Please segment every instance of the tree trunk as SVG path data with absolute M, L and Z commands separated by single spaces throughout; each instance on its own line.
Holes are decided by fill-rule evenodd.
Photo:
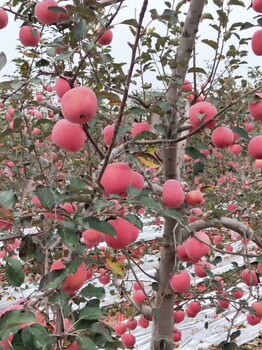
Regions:
M 170 286 L 170 278 L 174 272 L 176 253 L 176 243 L 180 238 L 181 231 L 179 227 L 174 231 L 177 222 L 171 218 L 165 220 L 163 239 L 158 276 L 159 287 L 156 297 L 156 311 L 152 333 L 151 346 L 151 350 L 173 350 L 173 315 L 175 296 Z M 167 100 L 171 106 L 172 120 L 168 127 L 167 137 L 171 138 L 180 136 L 175 132 L 178 121 L 178 116 L 175 108 L 180 96 L 182 86 L 179 90 L 173 82 L 180 80 L 184 81 L 192 53 L 195 43 L 195 39 L 204 6 L 205 0 L 191 0 L 180 43 L 176 56 L 177 68 L 172 71 L 172 78 L 167 95 Z M 163 164 L 165 180 L 172 179 L 176 179 L 180 181 L 180 174 L 186 141 L 178 144 L 174 143 L 163 147 Z

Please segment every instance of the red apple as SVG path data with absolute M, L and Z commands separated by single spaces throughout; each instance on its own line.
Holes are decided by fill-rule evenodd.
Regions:
M 256 316 L 261 317 L 262 317 L 262 301 L 259 301 L 254 303 L 253 302 L 252 307 L 255 311 Z
M 113 37 L 113 33 L 110 29 L 108 30 L 107 30 L 99 37 L 98 42 L 101 46 L 105 46 L 109 45 L 112 41 Z M 98 30 L 98 33 L 104 30 L 104 28 L 102 28 Z
M 88 229 L 83 232 L 82 236 L 85 242 L 90 244 L 94 246 L 95 246 L 99 245 L 102 239 L 102 234 L 101 232 L 94 229 Z
M 136 232 L 140 230 L 137 228 L 129 222 L 121 218 L 118 218 L 113 220 L 109 220 L 108 223 L 114 227 L 117 235 L 116 237 L 111 236 L 107 234 L 103 234 L 103 237 L 106 243 L 112 248 L 117 249 L 121 249 L 128 246 L 128 245 L 132 243 Z
M 250 156 L 251 157 L 255 159 L 262 159 L 262 135 L 259 135 L 252 138 L 248 145 L 248 152 Z
M 178 324 L 182 322 L 184 320 L 185 316 L 185 312 L 182 310 L 177 310 L 176 312 L 175 310 L 173 314 L 174 318 L 174 323 Z
M 250 114 L 254 119 L 258 121 L 262 121 L 262 93 L 256 93 L 253 97 L 253 101 L 251 101 L 248 103 L 248 107 Z M 254 129 L 253 127 L 252 131 Z M 262 33 L 262 30 L 260 30 L 261 31 Z
M 242 153 L 243 149 L 244 148 L 240 145 L 238 144 L 235 144 L 231 145 L 229 149 L 232 154 L 238 155 Z
M 187 193 L 185 198 L 188 205 L 193 205 L 200 204 L 202 203 L 204 199 L 203 195 L 200 190 L 194 190 Z
M 245 125 L 245 129 L 247 132 L 251 132 L 252 131 L 256 128 L 255 127 L 254 123 L 246 123 Z M 261 110 L 261 114 L 262 116 L 262 112 Z
M 192 84 L 189 80 L 185 79 L 184 84 L 182 88 L 182 91 L 185 92 L 189 92 L 193 90 L 193 88 Z
M 148 328 L 149 324 L 149 320 L 144 317 L 140 317 L 138 320 L 138 325 L 143 328 Z
M 182 338 L 182 334 L 180 330 L 175 327 L 174 328 L 173 338 L 174 342 L 179 342 Z
M 84 124 L 92 120 L 96 116 L 98 107 L 98 101 L 96 96 L 94 92 L 90 88 L 86 87 L 77 87 L 66 92 L 63 96 L 61 100 L 61 110 L 63 115 L 65 119 L 72 123 L 80 124 Z
M 7 13 L 4 9 L 0 7 L 0 29 L 2 29 L 6 27 L 8 23 L 8 19 L 9 21 Z
M 253 270 L 251 270 L 247 268 L 243 270 L 241 274 L 243 280 L 246 284 L 248 286 L 254 286 L 258 285 L 258 278 L 256 272 Z
M 163 186 L 162 195 L 162 199 L 164 204 L 169 208 L 174 209 L 179 207 L 184 203 L 185 195 L 180 182 L 179 181 L 170 179 L 165 182 Z
M 127 323 L 127 328 L 130 330 L 135 330 L 138 324 L 137 320 L 135 318 L 131 320 L 128 320 Z
M 191 106 L 189 115 L 190 119 L 190 122 L 193 128 L 197 128 L 202 124 L 207 122 L 211 119 L 217 114 L 217 110 L 212 104 L 208 102 L 203 101 L 197 103 L 192 106 Z M 211 129 L 215 126 L 216 122 L 217 121 L 210 121 L 205 127 Z
M 68 77 L 59 77 L 56 81 L 55 86 L 55 90 L 58 96 L 58 97 L 62 98 L 65 93 L 70 90 L 71 90 L 70 82 L 70 78 Z M 76 87 L 78 86 L 77 82 L 74 82 L 74 87 Z
M 57 2 L 54 0 L 46 0 L 39 2 L 35 7 L 35 16 L 40 23 L 45 25 L 49 25 L 57 22 L 58 18 L 59 18 L 60 14 L 52 11 L 48 8 L 51 7 L 59 7 Z
M 139 173 L 135 171 L 132 171 L 132 175 L 131 184 L 130 186 L 134 187 L 140 190 L 142 190 L 144 186 L 145 180 L 143 176 Z
M 139 134 L 143 133 L 144 132 L 149 132 L 151 129 L 150 125 L 146 122 L 134 122 L 132 125 L 131 132 L 132 138 L 134 138 Z
M 261 322 L 261 317 L 253 315 L 249 313 L 247 315 L 247 320 L 248 324 L 252 325 L 252 326 L 256 325 Z
M 259 13 L 262 13 L 262 1 L 260 0 L 253 0 L 252 2 L 252 6 L 253 10 Z
M 190 287 L 191 285 L 191 279 L 190 274 L 186 271 L 185 270 L 181 272 L 173 275 L 171 278 L 170 283 L 170 285 L 173 291 L 178 293 L 181 294 L 185 293 Z
M 201 231 L 198 231 L 194 236 L 187 239 L 184 244 L 185 245 L 185 249 L 187 254 L 192 261 L 197 262 L 204 256 L 209 254 L 211 250 L 209 246 L 204 243 L 211 244 L 210 239 L 206 233 Z M 199 237 L 201 241 L 198 240 Z
M 142 290 L 139 290 L 135 292 L 133 296 L 134 301 L 139 304 L 141 304 L 146 300 L 146 296 Z
M 244 292 L 241 288 L 235 287 L 237 288 L 233 288 L 233 290 L 231 292 L 234 297 L 234 298 L 239 299 L 243 297 L 244 293 Z
M 234 134 L 232 130 L 227 127 L 218 127 L 212 132 L 212 136 L 211 136 L 213 144 L 214 144 L 216 148 L 222 149 L 226 148 L 232 145 L 234 141 Z
M 19 39 L 24 46 L 29 47 L 36 47 L 38 44 L 40 40 L 40 35 L 39 31 L 31 26 L 23 26 L 20 28 L 19 35 Z
M 52 133 L 52 139 L 55 144 L 59 147 L 66 151 L 75 153 L 76 152 L 77 152 L 83 148 L 87 138 L 85 132 L 81 126 L 77 124 L 74 124 L 70 122 L 65 119 L 62 119 L 58 121 L 57 122 L 53 128 Z
M 253 34 L 251 42 L 251 47 L 255 55 L 260 56 L 262 56 L 262 29 L 260 29 Z
M 117 336 L 122 336 L 125 332 L 126 334 L 127 329 L 127 325 L 125 323 L 119 322 L 120 323 L 116 323 L 113 327 L 115 331 Z
M 104 139 L 105 144 L 109 147 L 111 145 L 115 129 L 115 126 L 113 125 L 107 125 L 104 129 L 103 131 Z
M 126 194 L 127 191 L 131 184 L 132 180 L 132 176 L 133 172 L 129 165 L 125 163 L 115 163 L 107 165 L 107 166 L 103 174 L 101 181 L 101 183 L 104 189 L 107 196 L 111 194 L 117 194 L 121 195 Z
M 132 334 L 123 334 L 121 338 L 122 342 L 126 349 L 134 349 L 135 343 L 136 345 L 136 337 Z
M 210 271 L 211 269 L 211 264 L 206 261 L 199 261 L 194 265 L 194 269 L 196 276 L 202 278 L 207 276 L 207 271 Z

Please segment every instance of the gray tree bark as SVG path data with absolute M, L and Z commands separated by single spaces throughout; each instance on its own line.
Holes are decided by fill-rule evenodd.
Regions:
M 174 219 L 166 219 L 165 223 L 159 270 L 158 275 L 159 289 L 156 296 L 156 313 L 152 333 L 151 346 L 151 350 L 169 350 L 173 349 L 173 313 L 175 296 L 170 287 L 170 279 L 174 271 L 175 259 L 176 236 L 181 234 L 179 226 L 172 234 L 177 223 Z M 173 138 L 179 136 L 176 132 L 176 128 L 179 118 L 176 109 L 176 105 L 181 95 L 181 87 L 177 86 L 176 81 L 184 81 L 188 68 L 195 43 L 196 35 L 204 6 L 206 0 L 191 0 L 187 16 L 185 22 L 181 39 L 176 56 L 176 67 L 172 72 L 172 77 L 167 94 L 167 100 L 171 107 L 172 120 L 168 127 L 167 138 Z M 183 160 L 184 150 L 186 143 L 184 142 L 180 144 L 172 144 L 163 147 L 163 166 L 165 179 L 175 179 L 180 180 L 180 173 Z

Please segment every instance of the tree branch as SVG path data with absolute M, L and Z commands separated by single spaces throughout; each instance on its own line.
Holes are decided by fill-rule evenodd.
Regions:
M 132 50 L 132 54 L 131 59 L 129 70 L 126 81 L 126 85 L 123 96 L 118 118 L 115 127 L 115 129 L 111 144 L 109 148 L 98 178 L 98 183 L 100 183 L 102 177 L 106 167 L 108 163 L 113 149 L 115 144 L 116 139 L 119 129 L 121 125 L 124 114 L 126 102 L 128 97 L 129 88 L 130 86 L 133 73 L 134 67 L 136 63 L 136 56 L 138 45 L 140 38 L 144 16 L 148 5 L 148 0 L 144 0 L 143 5 L 141 9 L 135 40 Z

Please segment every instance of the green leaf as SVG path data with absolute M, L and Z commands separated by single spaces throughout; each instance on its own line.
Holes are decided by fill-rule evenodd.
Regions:
M 249 22 L 245 22 L 241 24 L 240 29 L 241 30 L 243 30 L 251 28 L 255 26 L 255 25 Z
M 216 41 L 208 39 L 203 39 L 202 42 L 209 46 L 215 50 L 219 49 L 218 48 L 218 45 Z
M 188 73 L 199 73 L 206 74 L 206 73 L 205 69 L 204 69 L 200 67 L 191 67 L 190 69 L 189 67 Z
M 35 258 L 36 257 L 36 253 L 38 246 L 34 241 L 33 238 L 28 235 L 22 238 L 21 243 L 19 249 L 19 258 L 23 260 L 23 261 L 27 261 Z
M 7 63 L 7 59 L 5 54 L 4 52 L 0 52 L 0 70 L 2 70 L 6 64 Z
M 152 198 L 148 197 L 141 197 L 139 200 L 139 202 L 145 206 L 145 208 L 150 209 L 156 210 L 160 210 L 161 209 L 161 205 Z
M 256 261 L 259 263 L 262 263 L 262 255 L 260 255 L 257 259 L 256 257 Z
M 114 237 L 116 237 L 116 232 L 114 228 L 109 224 L 105 221 L 101 221 L 95 217 L 86 217 L 82 220 L 84 228 L 91 228 Z
M 223 341 L 225 342 L 221 342 L 219 345 L 219 347 L 223 350 L 234 350 L 238 348 L 237 344 L 233 342 L 227 343 L 229 342 Z
M 21 286 L 21 285 L 24 281 L 25 276 L 24 273 L 23 267 L 20 261 L 12 258 L 10 257 L 6 257 L 5 259 L 6 263 L 5 270 L 6 276 L 8 281 L 12 286 L 17 287 Z
M 193 147 L 186 147 L 185 149 L 185 153 L 189 156 L 196 160 L 199 159 L 205 159 L 206 161 L 206 158 L 204 154 L 203 154 L 197 149 Z
M 52 211 L 55 207 L 57 203 L 56 202 L 56 195 L 54 191 L 49 187 L 41 185 L 38 185 L 36 188 L 36 194 L 41 203 L 46 210 Z
M 141 220 L 137 215 L 132 214 L 128 214 L 123 217 L 123 218 L 128 221 L 132 224 L 137 227 L 141 230 L 143 229 L 143 224 Z
M 27 312 L 19 310 L 12 310 L 7 312 L 2 316 L 0 318 L 0 338 L 1 340 L 6 339 L 10 336 L 11 333 L 14 334 L 19 330 L 20 326 L 26 323 L 36 322 L 36 318 L 34 314 L 30 312 Z
M 86 287 L 81 290 L 81 295 L 87 298 L 91 298 L 94 297 L 101 300 L 102 299 L 105 297 L 105 289 L 102 287 L 97 287 L 95 286 L 91 283 L 89 283 Z
M 91 320 L 97 320 L 104 319 L 105 317 L 102 313 L 100 308 L 98 307 L 84 307 L 84 308 L 80 310 L 79 317 L 80 319 Z
M 229 0 L 228 5 L 235 5 L 240 6 L 245 8 L 245 3 L 243 1 L 239 0 Z
M 12 209 L 17 201 L 17 197 L 14 191 L 10 189 L 10 190 L 1 191 L 0 194 L 0 205 L 6 208 Z
M 76 236 L 76 231 L 73 231 L 69 229 L 65 228 L 59 227 L 57 233 L 58 231 L 58 234 L 61 238 L 61 240 L 66 246 L 70 251 L 74 251 L 76 245 L 79 244 L 79 239 L 77 235 Z
M 45 275 L 43 277 L 40 282 L 39 287 L 40 290 L 46 289 L 44 290 L 50 290 L 58 288 L 64 281 L 68 275 L 68 271 L 65 270 L 67 269 L 59 269 L 61 270 L 56 270 L 52 271 Z
M 183 220 L 183 216 L 182 215 L 179 211 L 174 210 L 170 210 L 169 209 L 165 210 L 161 210 L 158 214 L 158 216 L 161 216 L 174 219 L 174 220 L 181 221 Z
M 77 343 L 80 348 L 84 350 L 96 350 L 97 348 L 95 343 L 89 338 L 85 336 L 80 336 L 82 337 L 77 337 Z
M 54 342 L 55 338 L 56 337 L 52 337 L 50 333 L 49 334 L 46 328 L 38 324 L 34 324 L 23 329 L 21 333 L 21 338 L 23 342 L 24 346 L 25 346 L 29 349 L 32 349 L 37 350 L 35 349 L 44 350 L 51 349 L 52 343 Z
M 240 127 L 234 127 L 233 130 L 240 136 L 247 141 L 249 141 L 249 136 L 246 130 Z
M 125 20 L 119 24 L 124 24 L 132 26 L 136 28 L 138 27 L 138 23 L 136 19 L 132 18 L 133 19 L 129 19 Z
M 234 341 L 235 339 L 241 335 L 241 331 L 239 330 L 238 330 L 234 332 L 230 335 L 230 341 Z
M 200 162 L 196 163 L 195 163 L 193 167 L 193 171 L 194 175 L 196 175 L 203 172 L 204 171 L 204 167 L 205 167 L 204 163 Z
M 65 9 L 61 7 L 55 6 L 49 6 L 48 8 L 48 12 L 49 11 L 60 14 L 65 14 L 67 13 Z

